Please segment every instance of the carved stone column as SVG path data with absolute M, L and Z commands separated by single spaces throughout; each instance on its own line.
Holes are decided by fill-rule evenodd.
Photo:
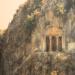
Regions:
M 50 41 L 50 51 L 52 51 L 52 44 L 51 43 L 52 37 L 51 36 L 49 37 Z
M 60 50 L 58 48 L 59 43 L 58 45 L 58 38 L 60 37 L 56 36 L 57 42 L 57 46 L 56 50 Z

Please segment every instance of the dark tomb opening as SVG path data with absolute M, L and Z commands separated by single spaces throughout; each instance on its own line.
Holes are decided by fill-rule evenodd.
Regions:
M 59 37 L 58 40 L 58 50 L 61 51 L 62 51 L 62 37 Z
M 56 51 L 57 49 L 57 40 L 55 36 L 52 36 L 52 41 L 51 39 L 52 43 L 51 41 L 52 47 L 52 51 Z
M 46 36 L 46 51 L 48 52 L 50 49 L 50 41 L 49 36 Z

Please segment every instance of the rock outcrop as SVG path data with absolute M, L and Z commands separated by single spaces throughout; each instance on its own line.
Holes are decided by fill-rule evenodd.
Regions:
M 4 34 L 4 38 L 3 36 L 4 40 L 5 38 L 4 43 L 3 53 L 4 69 L 4 75 L 44 75 L 42 74 L 47 75 L 45 74 L 49 75 L 52 73 L 50 72 L 54 70 L 54 68 L 52 69 L 53 66 L 51 65 L 55 62 L 53 61 L 52 63 L 52 58 L 53 60 L 55 56 L 50 55 L 52 54 L 39 52 L 36 54 L 37 52 L 33 52 L 32 43 L 32 39 L 34 38 L 38 39 L 42 34 L 43 31 L 43 34 L 49 24 L 49 26 L 50 26 L 54 24 L 60 25 L 65 30 L 66 38 L 69 37 L 70 41 L 75 41 L 75 36 L 72 34 L 75 34 L 75 29 L 74 31 L 75 25 L 75 21 L 74 23 L 75 15 L 75 4 L 74 6 L 75 1 L 73 0 L 69 1 L 71 0 L 29 0 L 17 10 L 15 16 L 14 14 L 13 20 L 9 24 L 8 28 Z M 65 61 L 62 60 L 61 62 L 66 65 Z M 75 73 L 75 68 L 74 66 L 73 72 Z M 40 36 L 37 38 L 36 38 L 38 34 Z M 60 63 L 56 64 L 59 65 L 60 65 Z M 68 72 L 70 69 L 67 70 L 67 71 Z M 73 73 L 70 75 L 74 75 Z M 69 36 L 73 35 L 72 36 L 72 37 Z M 35 45 L 37 43 L 36 41 Z M 49 13 L 47 12 L 50 11 Z M 65 74 L 68 75 L 70 74 Z M 67 58 L 66 60 L 68 60 Z M 68 61 L 67 63 L 69 63 Z M 62 71 L 64 71 L 63 69 Z M 55 70 L 56 72 L 56 69 Z

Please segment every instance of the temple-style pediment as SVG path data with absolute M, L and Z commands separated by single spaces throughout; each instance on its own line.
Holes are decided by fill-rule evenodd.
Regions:
M 47 35 L 52 36 L 62 36 L 63 34 L 63 33 L 62 29 L 58 28 L 60 27 L 54 26 L 50 28 L 49 27 L 46 33 Z

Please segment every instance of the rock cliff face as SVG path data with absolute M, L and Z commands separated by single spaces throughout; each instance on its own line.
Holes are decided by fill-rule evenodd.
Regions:
M 54 61 L 52 62 L 52 58 L 54 60 L 54 56 L 51 55 L 51 54 L 40 52 L 33 52 L 33 48 L 32 47 L 33 45 L 32 40 L 37 39 L 37 41 L 40 36 L 42 36 L 42 31 L 44 34 L 44 32 L 48 26 L 55 25 L 57 24 L 58 25 L 63 28 L 64 31 L 65 29 L 66 38 L 69 37 L 70 41 L 75 41 L 75 35 L 74 37 L 75 32 L 74 27 L 75 29 L 75 21 L 74 23 L 75 15 L 75 4 L 74 6 L 75 1 L 73 0 L 69 1 L 71 0 L 29 0 L 17 10 L 15 15 L 14 15 L 13 19 L 9 25 L 8 29 L 7 30 L 4 35 L 5 42 L 4 47 L 3 53 L 4 67 L 4 75 L 40 75 L 38 74 L 43 75 L 43 74 L 46 75 L 46 74 L 50 75 L 52 71 L 56 71 L 56 67 L 54 70 L 54 68 L 52 69 L 53 66 L 52 65 Z M 75 68 L 74 66 L 73 73 L 70 75 L 74 75 Z M 38 42 L 38 41 L 35 43 L 34 48 Z M 67 72 L 71 70 L 70 68 Z M 61 71 L 65 72 L 64 70 Z M 64 62 L 63 65 L 65 62 L 64 60 Z M 68 75 L 67 73 L 65 74 Z M 67 58 L 66 60 L 68 60 Z

